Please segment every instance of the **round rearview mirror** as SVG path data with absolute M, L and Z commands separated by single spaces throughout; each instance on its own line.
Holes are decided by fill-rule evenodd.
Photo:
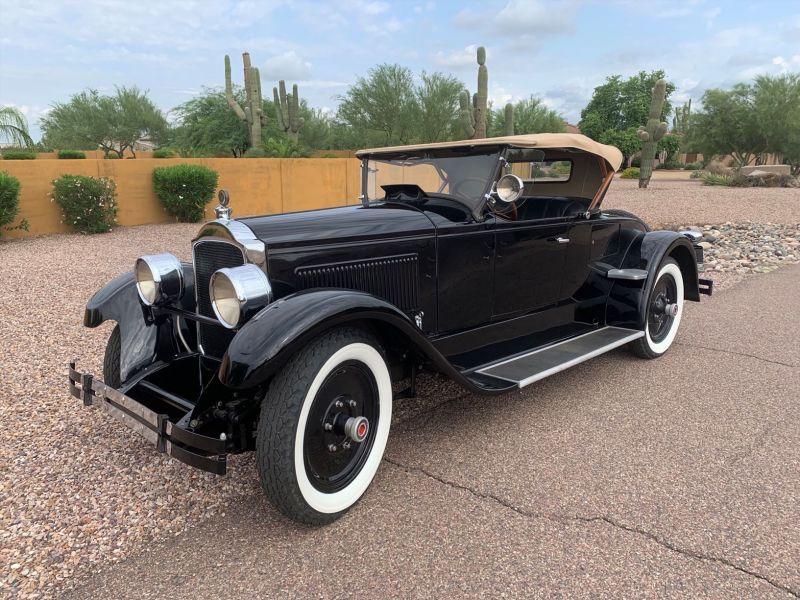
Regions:
M 515 202 L 522 194 L 524 184 L 519 176 L 512 174 L 505 174 L 497 181 L 496 188 L 496 193 L 497 197 L 501 202 L 509 204 Z

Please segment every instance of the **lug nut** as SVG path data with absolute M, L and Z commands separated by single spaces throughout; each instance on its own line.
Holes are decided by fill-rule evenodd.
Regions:
M 348 403 L 350 407 L 350 408 L 354 408 L 357 406 L 357 402 L 353 399 L 350 399 Z
M 349 450 L 351 448 L 351 444 L 349 440 L 346 440 L 342 445 L 345 450 Z
M 337 447 L 335 444 L 332 444 L 328 445 L 328 450 L 331 452 L 336 452 L 338 448 Z
M 324 425 L 324 429 L 327 431 L 331 431 L 333 429 L 333 425 L 330 423 L 325 423 Z
M 342 401 L 341 400 L 337 400 L 335 403 L 335 406 L 338 408 L 343 408 L 344 405 Z

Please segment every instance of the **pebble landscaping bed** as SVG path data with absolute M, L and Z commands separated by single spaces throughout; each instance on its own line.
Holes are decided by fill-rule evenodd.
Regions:
M 111 323 L 92 330 L 81 327 L 83 306 L 91 293 L 116 275 L 130 269 L 135 257 L 145 253 L 168 251 L 186 259 L 197 225 L 158 225 L 121 229 L 109 234 L 91 236 L 59 235 L 16 241 L 0 241 L 0 370 L 0 422 L 3 426 L 3 441 L 0 445 L 0 598 L 58 597 L 58 592 L 92 570 L 107 566 L 143 549 L 150 540 L 176 535 L 198 522 L 219 515 L 234 501 L 260 492 L 252 456 L 232 457 L 230 474 L 223 478 L 207 475 L 161 455 L 132 432 L 98 410 L 86 409 L 67 394 L 65 362 L 78 354 L 84 367 L 98 374 Z M 654 225 L 681 228 L 672 218 L 677 214 L 702 233 L 706 257 L 706 276 L 714 279 L 716 289 L 727 287 L 743 277 L 800 261 L 800 196 L 777 191 L 707 189 L 693 183 L 669 184 L 653 181 L 653 190 L 642 193 L 632 185 L 614 185 L 607 205 L 632 210 Z M 398 401 L 397 419 L 401 420 L 464 392 L 441 378 L 425 377 L 420 382 L 421 399 Z M 768 213 L 772 222 L 754 222 Z
M 747 222 L 737 223 L 726 222 L 718 225 L 691 225 L 678 227 L 674 229 L 691 229 L 702 233 L 703 237 L 699 244 L 704 248 L 705 272 L 703 276 L 715 280 L 715 289 L 725 289 L 750 273 L 767 273 L 776 269 L 783 265 L 800 262 L 800 225 L 791 225 Z

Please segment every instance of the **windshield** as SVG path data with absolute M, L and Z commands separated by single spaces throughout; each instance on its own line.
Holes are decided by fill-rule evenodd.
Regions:
M 466 206 L 474 213 L 478 210 L 484 201 L 484 194 L 494 178 L 498 167 L 500 154 L 499 149 L 491 148 L 477 150 L 473 149 L 449 149 L 382 156 L 368 159 L 365 195 L 368 200 L 379 200 L 385 198 L 386 193 L 382 186 L 402 184 L 419 186 L 425 194 L 451 198 Z

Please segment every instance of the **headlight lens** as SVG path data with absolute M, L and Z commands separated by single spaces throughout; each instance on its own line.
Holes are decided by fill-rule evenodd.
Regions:
M 224 268 L 217 271 L 212 275 L 210 282 L 210 295 L 213 309 L 217 317 L 224 326 L 231 329 L 235 328 L 245 321 L 256 312 L 271 302 L 272 298 L 271 286 L 265 273 L 257 266 L 252 263 L 233 268 Z
M 179 300 L 183 293 L 184 289 L 183 270 L 179 259 L 170 253 L 161 253 L 159 254 L 143 256 L 136 260 L 135 271 L 136 284 L 141 301 L 148 306 L 163 304 L 167 302 Z

